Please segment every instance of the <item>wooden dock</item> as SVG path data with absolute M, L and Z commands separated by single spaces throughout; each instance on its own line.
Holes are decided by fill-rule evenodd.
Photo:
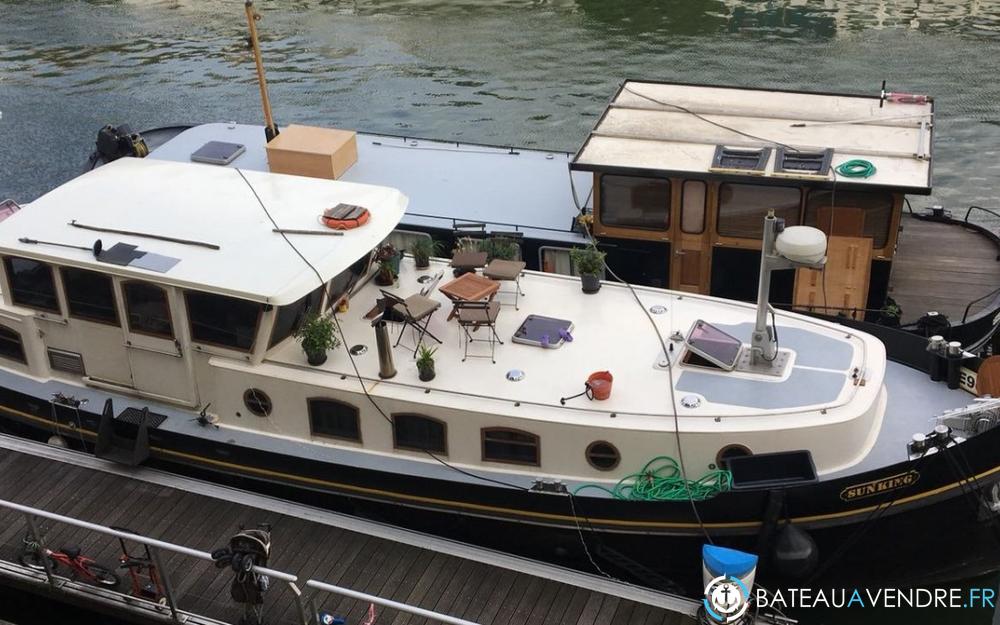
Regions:
M 240 525 L 273 524 L 270 568 L 297 575 L 300 580 L 315 579 L 487 625 L 678 625 L 693 625 L 696 602 L 603 578 L 326 511 L 143 468 L 127 469 L 74 452 L 0 435 L 0 498 L 105 526 L 123 526 L 150 537 L 208 552 L 224 545 Z M 236 623 L 243 611 L 228 595 L 233 572 L 180 554 L 163 553 L 164 567 L 169 572 L 178 606 L 187 612 L 226 623 Z M 66 543 L 79 544 L 83 553 L 106 565 L 115 565 L 120 551 L 117 539 L 45 521 L 39 524 L 50 547 L 57 548 Z M 269 625 L 301 623 L 296 600 L 287 585 L 275 582 L 265 597 L 265 620 Z M 13 562 L 26 529 L 22 514 L 0 508 L 0 560 Z M 316 606 L 347 618 L 349 625 L 360 622 L 368 608 L 368 603 L 332 595 L 317 595 Z M 404 612 L 379 609 L 376 624 L 391 625 L 431 622 Z M 129 619 L 127 608 L 113 616 Z M 0 566 L 0 583 L 9 583 Z M 50 590 L 42 583 L 40 593 Z
M 913 322 L 928 311 L 936 311 L 946 315 L 953 324 L 959 323 L 968 303 L 1000 287 L 1000 263 L 997 259 L 997 250 L 991 241 L 978 232 L 958 226 L 917 219 L 904 212 L 898 244 L 899 251 L 893 264 L 889 295 L 902 307 L 904 323 Z M 988 298 L 970 308 L 969 316 L 973 317 L 994 302 L 994 298 Z

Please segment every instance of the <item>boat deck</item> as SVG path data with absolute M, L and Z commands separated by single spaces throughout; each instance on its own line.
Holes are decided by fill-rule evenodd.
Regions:
M 1000 263 L 997 259 L 998 250 L 990 240 L 976 231 L 950 224 L 921 220 L 904 213 L 901 224 L 897 254 L 894 260 L 889 293 L 903 310 L 903 323 L 914 322 L 927 311 L 936 311 L 946 315 L 953 324 L 959 323 L 969 302 L 987 295 L 1000 286 Z M 969 318 L 993 307 L 996 298 L 987 298 L 969 308 Z
M 102 525 L 126 527 L 150 537 L 207 551 L 219 548 L 241 525 L 273 524 L 270 568 L 298 575 L 300 580 L 315 579 L 487 625 L 522 624 L 593 625 L 597 624 L 662 625 L 694 624 L 694 601 L 426 535 L 143 468 L 125 469 L 79 453 L 0 435 L 0 498 Z M 222 622 L 236 622 L 242 609 L 228 595 L 233 571 L 177 554 L 163 554 L 180 609 Z M 117 539 L 44 521 L 40 526 L 51 547 L 73 542 L 99 563 L 114 564 L 120 552 Z M 299 623 L 298 610 L 287 585 L 274 581 L 265 598 L 265 618 L 271 625 Z M 22 516 L 0 508 L 0 560 L 13 561 L 25 530 Z M 369 606 L 365 603 L 332 595 L 321 595 L 316 607 L 345 616 L 350 624 L 360 622 Z M 376 622 L 386 624 L 425 623 L 425 619 L 387 609 L 379 609 Z M 0 583 L 10 583 L 4 567 L 0 567 Z M 43 593 L 48 586 L 41 582 L 35 590 Z M 128 612 L 114 615 L 128 619 Z

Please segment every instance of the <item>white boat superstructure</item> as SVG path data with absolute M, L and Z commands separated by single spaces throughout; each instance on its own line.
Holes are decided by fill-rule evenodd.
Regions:
M 788 313 L 777 314 L 780 362 L 766 371 L 745 367 L 730 371 L 691 362 L 682 336 L 700 319 L 747 343 L 755 314 L 754 306 L 703 296 L 608 283 L 595 295 L 583 294 L 576 278 L 527 271 L 520 282 L 524 295 L 515 309 L 509 282 L 495 296 L 502 305 L 494 327 L 500 340 L 492 358 L 464 357 L 491 351 L 479 342 L 466 346 L 441 287 L 454 277 L 445 260 L 421 271 L 407 258 L 393 287 L 352 281 L 369 270 L 369 252 L 394 229 L 405 209 L 405 196 L 387 188 L 194 164 L 124 158 L 70 182 L 17 212 L 0 225 L 0 251 L 5 259 L 3 324 L 25 346 L 25 362 L 8 365 L 38 379 L 69 379 L 92 387 L 203 410 L 219 428 L 210 438 L 252 434 L 255 447 L 295 442 L 324 454 L 358 454 L 433 466 L 422 445 L 406 444 L 394 422 L 400 414 L 420 418 L 425 438 L 441 438 L 431 449 L 456 465 L 536 477 L 612 483 L 659 454 L 677 456 L 680 439 L 687 470 L 696 476 L 716 467 L 722 452 L 735 447 L 755 454 L 808 449 L 820 477 L 861 462 L 877 440 L 885 410 L 885 350 L 876 338 L 836 325 Z M 426 327 L 437 340 L 437 378 L 420 382 L 412 358 L 416 332 L 393 323 L 403 345 L 393 351 L 398 374 L 383 381 L 370 312 L 384 296 L 382 290 L 405 298 L 424 289 L 439 306 Z M 336 315 L 347 344 L 321 366 L 310 366 L 292 333 L 306 311 L 317 309 L 325 291 L 326 307 L 349 296 L 349 309 Z M 571 339 L 549 348 L 510 340 L 529 314 L 571 321 Z M 318 220 L 323 210 L 340 203 L 364 205 L 372 214 L 369 224 L 337 235 Z M 613 391 L 607 400 L 572 399 L 595 370 L 613 373 Z M 311 401 L 318 399 L 349 408 L 349 424 L 317 425 Z M 597 440 L 616 460 L 602 467 L 585 452 Z M 507 451 L 505 435 L 532 448 L 526 456 Z M 485 451 L 496 432 L 504 432 L 498 454 Z M 487 338 L 486 326 L 469 336 Z M 95 238 L 103 240 L 99 254 L 93 252 Z

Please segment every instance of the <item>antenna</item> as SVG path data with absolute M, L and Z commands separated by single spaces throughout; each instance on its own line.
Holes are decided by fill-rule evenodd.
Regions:
M 266 141 L 269 142 L 279 134 L 279 130 L 273 118 L 259 43 L 256 22 L 261 19 L 261 15 L 255 11 L 253 0 L 246 0 L 245 7 L 250 34 L 249 39 L 254 55 L 265 121 L 265 131 Z

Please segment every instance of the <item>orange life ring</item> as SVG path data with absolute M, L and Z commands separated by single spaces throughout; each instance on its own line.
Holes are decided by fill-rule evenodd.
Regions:
M 325 210 L 321 218 L 324 224 L 330 228 L 340 230 L 345 230 L 357 228 L 369 222 L 370 218 L 370 212 L 365 208 L 360 206 L 344 204 L 338 204 L 337 206 Z

